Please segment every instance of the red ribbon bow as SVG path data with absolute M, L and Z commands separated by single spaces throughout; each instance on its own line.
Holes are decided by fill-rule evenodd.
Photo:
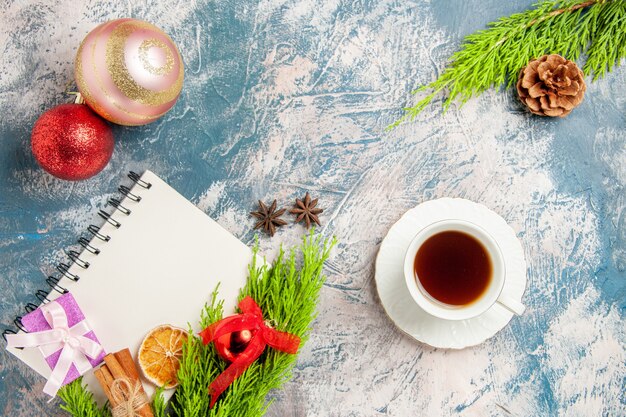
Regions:
M 247 347 L 236 358 L 209 386 L 208 392 L 211 397 L 211 409 L 220 395 L 237 378 L 263 353 L 266 345 L 283 352 L 293 354 L 297 353 L 301 340 L 298 336 L 290 333 L 278 331 L 265 324 L 261 309 L 251 297 L 247 296 L 239 302 L 239 308 L 243 314 L 232 315 L 212 324 L 200 333 L 205 345 L 213 342 L 223 335 L 245 330 L 249 330 L 253 335 Z

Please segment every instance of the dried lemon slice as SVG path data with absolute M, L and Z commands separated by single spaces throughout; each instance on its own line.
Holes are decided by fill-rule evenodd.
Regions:
M 168 389 L 178 386 L 177 376 L 177 372 L 179 368 L 179 362 L 182 355 L 182 346 L 187 337 L 188 333 L 183 329 L 167 325 L 161 325 L 151 330 L 146 336 L 140 346 L 138 356 L 138 363 L 146 379 L 158 386 Z

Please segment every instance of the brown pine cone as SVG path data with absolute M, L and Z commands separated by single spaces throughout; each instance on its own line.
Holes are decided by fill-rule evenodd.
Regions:
M 563 117 L 567 115 L 582 102 L 586 88 L 583 73 L 574 62 L 568 60 L 557 54 L 543 56 L 531 62 L 520 71 L 517 89 L 520 99 L 529 109 L 534 114 L 545 116 L 556 116 Z

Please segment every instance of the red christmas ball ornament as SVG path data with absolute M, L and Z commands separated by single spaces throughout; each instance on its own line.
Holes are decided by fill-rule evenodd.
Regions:
M 244 351 L 250 342 L 254 334 L 253 330 L 243 330 L 236 332 L 225 334 L 215 340 L 215 345 L 218 355 L 225 360 L 232 363 L 236 359 L 238 355 Z
M 112 155 L 114 147 L 114 139 L 110 128 L 107 123 L 96 115 L 88 106 L 80 104 L 64 104 L 55 107 L 43 113 L 35 123 L 31 136 L 31 145 L 34 156 L 43 169 L 56 177 L 67 180 L 82 180 L 93 176 L 102 170 L 108 163 Z

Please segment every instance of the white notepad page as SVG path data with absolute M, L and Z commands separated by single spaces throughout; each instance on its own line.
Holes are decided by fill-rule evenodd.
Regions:
M 81 277 L 77 283 L 65 277 L 58 283 L 72 293 L 90 325 L 107 353 L 115 352 L 128 347 L 135 359 L 140 343 L 149 330 L 161 324 L 169 324 L 187 329 L 189 322 L 197 333 L 201 310 L 219 282 L 219 297 L 224 300 L 225 314 L 233 313 L 239 289 L 245 285 L 252 253 L 250 249 L 173 189 L 152 172 L 146 171 L 140 179 L 153 185 L 147 190 L 136 183 L 130 192 L 142 198 L 138 203 L 126 197 L 120 204 L 132 212 L 128 215 L 114 209 L 111 217 L 122 225 L 118 229 L 105 221 L 99 233 L 110 236 L 108 243 L 94 237 L 89 244 L 101 251 L 97 256 L 84 249 L 79 258 L 91 264 L 86 270 L 74 263 L 68 271 Z M 23 350 L 7 349 L 47 379 L 52 372 L 37 348 Z M 91 370 L 84 378 L 99 403 L 106 399 Z M 143 383 L 150 396 L 155 390 L 150 383 Z M 53 290 L 48 298 L 52 299 L 61 294 Z

